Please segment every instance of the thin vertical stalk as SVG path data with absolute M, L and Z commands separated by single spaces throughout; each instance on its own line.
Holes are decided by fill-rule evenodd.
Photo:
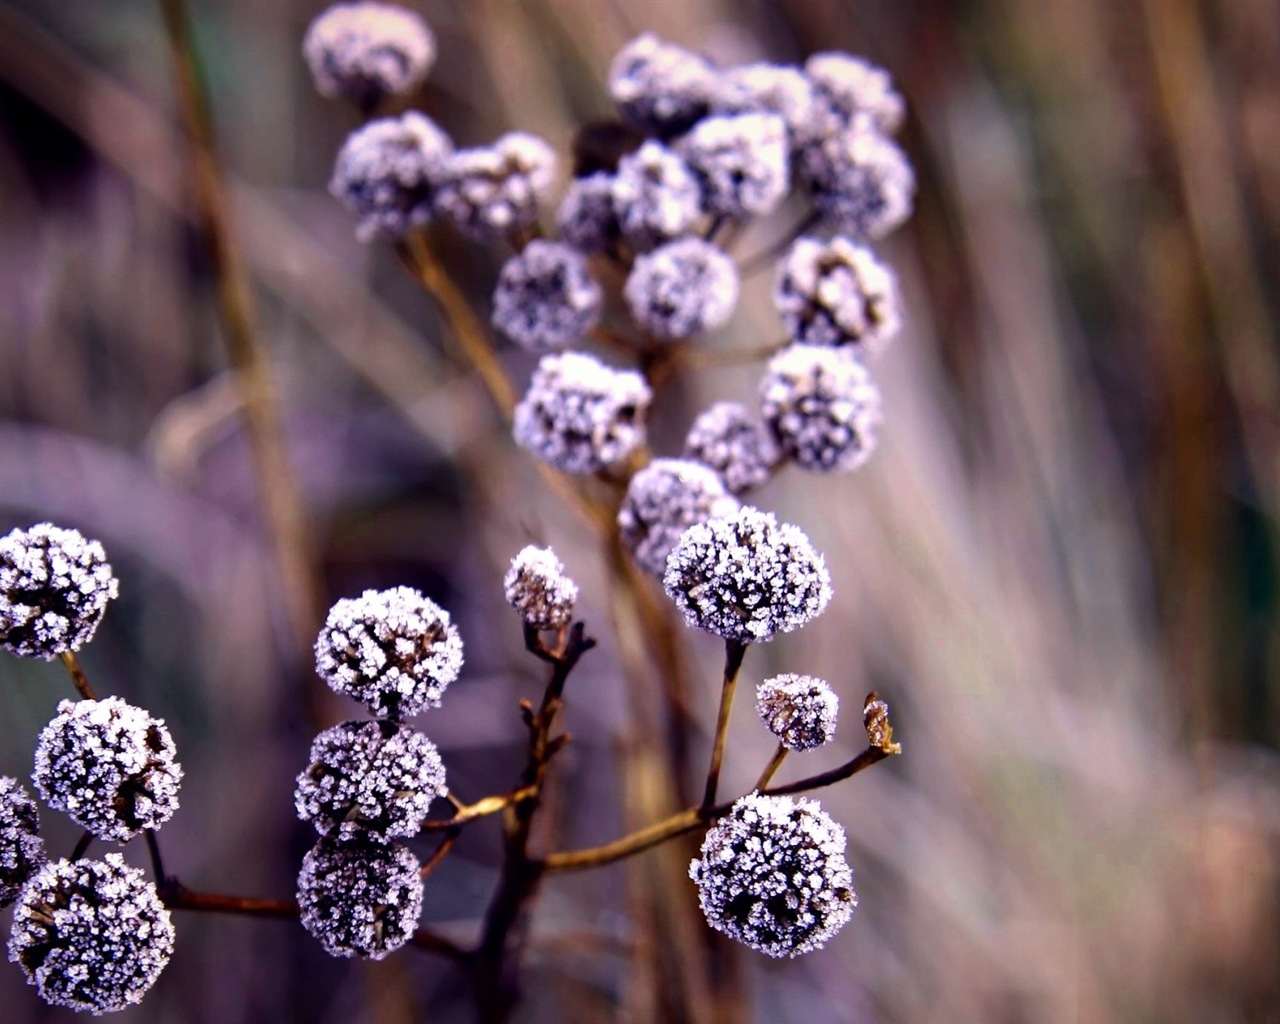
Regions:
M 710 765 L 708 770 L 702 805 L 705 809 L 714 806 L 727 736 L 729 721 L 738 677 L 747 647 L 745 643 L 727 639 L 725 651 L 724 678 Z
M 77 691 L 83 699 L 92 700 L 97 698 L 75 654 L 69 650 L 60 654 L 60 659 L 66 668 Z
M 786 746 L 780 742 L 777 747 L 771 759 L 766 766 L 754 787 L 758 792 L 766 788 L 787 756 L 788 750 Z

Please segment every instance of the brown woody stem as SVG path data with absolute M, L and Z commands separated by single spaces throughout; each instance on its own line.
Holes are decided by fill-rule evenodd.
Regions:
M 714 805 L 727 737 L 728 726 L 738 677 L 747 647 L 744 643 L 733 640 L 726 640 L 723 684 L 711 760 L 708 770 L 702 805 L 703 809 Z
M 773 755 L 760 776 L 754 788 L 759 791 L 765 790 L 772 778 L 787 756 L 788 750 L 786 746 L 780 742 Z
M 60 659 L 67 670 L 77 691 L 83 699 L 95 700 L 96 696 L 75 654 L 69 650 L 60 654 Z

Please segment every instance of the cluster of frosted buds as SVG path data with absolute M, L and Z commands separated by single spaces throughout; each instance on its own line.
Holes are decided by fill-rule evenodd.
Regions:
M 690 875 L 696 884 L 702 909 L 711 927 L 767 955 L 778 958 L 794 957 L 822 947 L 850 918 L 858 900 L 852 888 L 852 872 L 845 859 L 845 831 L 814 801 L 752 794 L 736 802 L 729 813 L 708 830 L 699 857 L 690 864 Z
M 54 861 L 46 864 L 24 888 L 16 908 L 8 949 L 9 959 L 19 964 L 46 1003 L 101 1015 L 139 1002 L 157 978 L 173 953 L 174 928 L 153 884 L 137 869 L 126 866 L 120 854 L 108 853 L 103 860 Z
M 619 232 L 634 249 L 645 250 L 689 233 L 698 222 L 701 214 L 701 191 L 697 178 L 682 158 L 659 142 L 651 140 L 621 159 L 612 186 L 613 213 Z
M 791 750 L 804 751 L 826 744 L 834 738 L 839 706 L 838 697 L 827 682 L 819 678 L 794 674 L 785 674 L 765 680 L 757 689 L 757 711 L 766 726 L 782 745 Z
M 721 479 L 712 469 L 695 462 L 677 459 L 658 459 L 632 476 L 618 514 L 618 525 L 622 542 L 642 568 L 658 577 L 664 573 L 669 555 L 689 527 L 715 517 L 729 515 L 737 510 L 739 503 L 726 489 Z
M 513 559 L 504 579 L 504 589 L 507 602 L 516 610 L 527 625 L 538 630 L 557 630 L 568 626 L 572 619 L 578 595 L 578 586 L 567 574 L 564 566 L 551 549 L 530 545 L 522 549 Z
M 465 234 L 479 240 L 501 238 L 536 221 L 541 203 L 550 191 L 555 171 L 555 153 L 541 138 L 526 132 L 511 132 L 500 137 L 493 145 L 458 151 L 447 161 L 435 200 L 436 212 Z
M 661 136 L 676 135 L 690 127 L 708 112 L 715 86 L 716 70 L 705 58 L 663 40 L 646 32 L 629 43 L 613 58 L 608 77 L 609 91 L 624 118 L 641 130 Z
M 503 266 L 494 294 L 492 320 L 496 327 L 523 348 L 537 352 L 566 348 L 582 340 L 598 323 L 602 301 L 602 288 L 590 277 L 584 257 L 571 247 L 560 243 L 535 240 Z
M 728 490 L 735 495 L 740 495 L 767 482 L 778 459 L 776 448 L 760 424 L 741 403 L 719 401 L 705 410 L 694 421 L 685 439 L 684 452 L 685 458 L 700 462 L 719 474 Z
M 635 322 L 659 340 L 676 340 L 719 327 L 729 319 L 737 300 L 739 284 L 737 271 L 729 257 L 713 245 L 701 239 L 690 237 L 671 242 L 637 258 L 625 286 L 625 296 Z
M 707 118 L 697 125 L 679 142 L 679 151 L 698 177 L 702 187 L 704 207 L 710 213 L 731 218 L 738 218 L 769 213 L 779 205 L 790 189 L 790 169 L 787 127 L 781 116 L 763 111 Z
M 78 649 L 92 638 L 103 616 L 108 602 L 118 595 L 118 585 L 101 545 L 73 530 L 42 523 L 27 529 L 15 529 L 0 540 L 0 647 L 18 656 L 50 659 Z
M 303 51 L 318 92 L 327 97 L 345 96 L 362 108 L 370 109 L 385 97 L 406 95 L 418 87 L 426 77 L 437 55 L 434 35 L 420 17 L 403 7 L 379 2 L 338 3 L 313 20 L 304 38 Z
M 33 780 L 40 795 L 51 807 L 62 811 L 100 839 L 127 842 L 143 830 L 159 828 L 177 809 L 182 770 L 176 759 L 176 749 L 164 722 L 114 696 L 98 700 L 62 701 L 58 706 L 58 715 L 45 726 L 38 739 Z
M 40 837 L 37 807 L 24 788 L 13 777 L 0 777 L 0 909 L 13 903 L 24 885 L 46 860 L 43 842 Z

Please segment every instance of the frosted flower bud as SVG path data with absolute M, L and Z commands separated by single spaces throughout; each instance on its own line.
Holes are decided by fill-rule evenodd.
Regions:
M 451 140 L 431 119 L 412 110 L 400 116 L 373 120 L 350 135 L 338 153 L 329 187 L 331 193 L 360 218 L 356 234 L 364 242 L 378 236 L 397 238 L 428 222 L 432 215 L 432 199 L 453 148 Z
M 176 759 L 176 747 L 163 721 L 115 696 L 99 700 L 61 701 L 57 716 L 44 727 L 37 741 L 33 781 L 42 798 L 54 809 L 62 811 L 100 839 L 127 842 L 145 829 L 154 829 L 166 822 L 179 807 L 178 794 L 183 773 Z
M 408 847 L 398 842 L 383 844 L 322 838 L 305 856 L 299 876 L 297 895 L 303 927 L 334 957 L 358 957 L 380 960 L 406 943 L 414 934 L 421 911 L 423 892 L 419 861 Z
M 619 228 L 627 242 L 637 249 L 646 250 L 689 232 L 700 219 L 702 196 L 697 178 L 682 158 L 660 143 L 649 140 L 635 152 L 622 157 L 614 181 L 613 202 Z
M 565 244 L 534 240 L 520 253 L 507 261 L 501 270 L 494 296 L 492 319 L 495 326 L 523 348 L 533 352 L 563 348 L 581 340 L 599 322 L 603 292 L 590 275 L 583 256 Z
M 607 249 L 618 236 L 620 230 L 614 208 L 614 174 L 600 171 L 572 180 L 561 202 L 556 219 L 559 236 L 565 243 L 583 252 L 597 252 Z
M 721 479 L 714 471 L 699 463 L 678 459 L 659 459 L 634 474 L 630 481 L 617 518 L 622 543 L 644 570 L 659 577 L 664 573 L 668 556 L 688 527 L 714 517 L 734 514 L 739 505 L 737 499 L 727 492 Z
M 644 420 L 652 395 L 639 373 L 612 369 L 591 355 L 575 352 L 543 356 L 534 372 L 530 386 L 514 413 L 513 432 L 516 442 L 542 460 L 568 473 L 591 474 L 623 460 L 645 440 Z
M 312 22 L 304 38 L 303 51 L 318 92 L 327 97 L 345 96 L 367 111 L 385 96 L 409 94 L 424 81 L 436 57 L 435 38 L 425 22 L 415 13 L 403 7 L 379 2 L 338 3 L 325 11 Z
M 340 600 L 333 605 L 315 644 L 317 674 L 334 690 L 363 703 L 376 717 L 397 720 L 440 705 L 444 690 L 459 676 L 463 662 L 463 642 L 447 611 L 413 588 L 403 586 L 381 591 L 367 590 L 358 598 Z
M 813 800 L 751 794 L 737 801 L 729 813 L 709 828 L 701 848 L 701 857 L 690 862 L 690 876 L 698 887 L 700 905 L 711 927 L 760 952 L 775 958 L 794 957 L 820 948 L 848 922 L 858 901 L 852 887 L 852 872 L 845 858 L 845 831 Z
M 664 41 L 650 33 L 644 33 L 631 41 L 618 52 L 612 61 L 608 77 L 609 91 L 624 118 L 642 130 L 664 136 L 679 134 L 706 114 L 714 88 L 716 73 L 709 61 L 693 52 Z
M 296 778 L 295 805 L 300 820 L 311 822 L 319 833 L 341 839 L 407 837 L 417 834 L 433 799 L 446 791 L 445 769 L 435 746 L 420 731 L 385 721 L 346 721 L 319 734 L 311 745 L 309 766 Z
M 822 557 L 815 551 L 806 535 L 795 525 L 778 523 L 773 515 L 745 505 L 732 516 L 716 518 L 687 529 L 669 557 L 663 582 L 666 592 L 678 604 L 687 624 L 737 642 L 767 642 L 777 635 L 799 628 L 823 611 L 831 598 L 830 578 Z
M 817 472 L 850 471 L 863 465 L 874 451 L 877 430 L 882 420 L 881 394 L 865 367 L 846 350 L 810 345 L 790 345 L 770 361 L 760 384 L 761 413 L 777 445 L 802 468 Z
M 481 241 L 503 237 L 536 221 L 541 204 L 551 190 L 556 166 L 554 151 L 543 139 L 529 133 L 511 132 L 500 137 L 492 146 L 458 151 L 447 161 L 435 200 L 436 212 L 468 236 Z
M 782 118 L 792 141 L 811 138 L 815 135 L 814 121 L 819 109 L 815 98 L 813 85 L 809 78 L 797 68 L 761 62 L 741 66 L 724 71 L 717 81 L 711 108 L 718 114 L 731 114 L 760 112 L 776 114 Z
M 694 421 L 685 439 L 684 457 L 702 463 L 718 473 L 731 493 L 740 495 L 767 482 L 779 455 L 769 436 L 741 403 L 719 402 L 704 410 Z
M 887 133 L 897 132 L 905 115 L 905 102 L 894 86 L 888 72 L 860 58 L 842 52 L 823 52 L 811 56 L 804 65 L 804 71 L 813 84 L 816 98 L 830 110 L 835 127 L 841 127 L 860 117 L 868 118 L 878 130 Z
M 155 888 L 141 870 L 127 866 L 119 853 L 107 853 L 102 860 L 56 861 L 45 864 L 23 891 L 15 912 L 8 948 L 9 960 L 18 963 L 43 1000 L 50 1004 L 97 1015 L 114 1012 L 141 1001 L 168 962 L 174 949 L 174 928 Z
M 848 346 L 861 356 L 878 353 L 899 331 L 901 323 L 899 294 L 893 272 L 876 258 L 871 249 L 839 236 L 826 242 L 806 236 L 797 240 L 779 263 L 773 293 L 775 305 L 792 340 L 801 345 Z
M 520 615 L 527 625 L 540 630 L 557 630 L 571 623 L 579 587 L 567 575 L 564 567 L 551 548 L 543 548 L 531 545 L 521 550 L 513 559 L 504 579 L 505 599 Z
M 64 653 L 79 649 L 93 637 L 109 601 L 118 595 L 118 585 L 101 545 L 73 530 L 42 523 L 27 529 L 14 529 L 0 541 L 0 646 L 16 655 L 50 660 Z
M 732 260 L 721 250 L 701 238 L 687 237 L 664 245 L 647 254 L 637 257 L 624 287 L 625 298 L 636 322 L 656 338 L 667 340 L 680 339 L 722 326 L 731 316 L 738 298 L 739 278 Z
M 702 188 L 704 208 L 712 214 L 735 218 L 766 214 L 776 208 L 786 196 L 790 188 L 789 146 L 785 122 L 775 114 L 758 112 L 712 117 L 702 120 L 676 144 L 677 150 L 697 175 Z
M 23 886 L 47 859 L 40 835 L 37 808 L 34 802 L 17 780 L 11 777 L 0 777 L 0 908 L 10 905 L 18 896 Z
M 907 220 L 912 212 L 915 188 L 914 173 L 904 153 L 896 144 L 865 122 L 857 122 L 847 130 L 825 136 L 802 149 L 799 158 L 799 173 L 819 210 L 840 229 L 860 237 L 875 239 L 885 236 Z
M 784 674 L 766 680 L 757 688 L 757 711 L 767 728 L 788 750 L 805 751 L 830 742 L 834 737 L 838 714 L 838 698 L 827 682 L 819 678 L 794 674 Z

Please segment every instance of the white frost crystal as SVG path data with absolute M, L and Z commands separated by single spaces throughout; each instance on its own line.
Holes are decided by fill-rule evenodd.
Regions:
M 115 696 L 99 700 L 61 701 L 57 716 L 44 727 L 37 742 L 33 780 L 40 795 L 51 807 L 64 812 L 100 839 L 127 842 L 143 830 L 159 828 L 177 809 L 182 770 L 176 759 L 176 748 L 163 721 Z
M 663 340 L 677 340 L 722 326 L 733 313 L 739 294 L 739 275 L 731 259 L 711 243 L 694 236 L 668 243 L 637 258 L 624 288 L 625 298 L 635 320 L 652 335 Z
M 590 277 L 584 257 L 566 244 L 536 240 L 503 265 L 495 292 L 492 319 L 495 326 L 523 348 L 534 352 L 560 349 L 578 342 L 598 323 L 602 301 L 602 288 Z
M 778 115 L 762 112 L 710 117 L 701 121 L 676 144 L 676 148 L 696 174 L 702 188 L 704 209 L 713 214 L 733 218 L 765 214 L 776 208 L 786 196 L 790 188 L 789 146 L 785 122 Z
M 888 72 L 860 58 L 841 52 L 825 52 L 812 55 L 805 63 L 805 73 L 812 82 L 819 102 L 826 106 L 836 125 L 843 126 L 860 117 L 868 119 L 882 132 L 893 133 L 900 127 L 905 113 L 905 103 L 894 87 Z
M 0 540 L 0 646 L 18 656 L 51 659 L 64 653 L 77 650 L 93 637 L 109 601 L 118 595 L 118 585 L 101 545 L 73 530 L 42 523 L 27 529 L 15 529 Z
M 0 909 L 13 903 L 24 885 L 46 860 L 43 842 L 39 834 L 38 812 L 35 803 L 16 779 L 0 776 Z
M 896 144 L 867 122 L 857 121 L 844 131 L 825 134 L 802 149 L 799 158 L 799 176 L 807 187 L 817 208 L 841 230 L 862 238 L 877 239 L 886 235 L 906 221 L 912 213 L 915 189 L 914 173 L 904 153 Z
M 462 640 L 445 609 L 409 586 L 380 591 L 366 590 L 359 598 L 338 600 L 330 611 L 315 646 L 317 672 L 330 687 L 365 704 L 379 718 L 399 719 L 412 716 L 427 708 L 439 707 L 444 690 L 459 676 L 463 662 Z
M 731 493 L 739 495 L 766 482 L 778 457 L 776 448 L 762 426 L 740 402 L 718 402 L 706 409 L 695 419 L 685 439 L 684 457 L 702 463 L 718 473 Z
M 103 860 L 58 861 L 47 863 L 26 887 L 16 908 L 8 949 L 9 959 L 19 964 L 42 998 L 51 1004 L 97 1015 L 117 1011 L 140 1001 L 167 964 L 173 952 L 174 930 L 169 915 L 152 884 L 141 870 L 127 866 L 119 853 L 108 853 Z
M 415 13 L 401 6 L 368 0 L 363 2 L 335 4 L 312 21 L 304 38 L 303 50 L 318 92 L 327 97 L 345 96 L 362 107 L 369 108 L 387 95 L 405 95 L 422 83 L 434 62 L 436 55 L 435 38 L 426 23 Z
M 714 112 L 730 114 L 760 112 L 775 114 L 783 118 L 793 145 L 797 140 L 814 137 L 813 123 L 818 109 L 811 80 L 797 68 L 762 62 L 739 66 L 725 71 L 717 81 L 712 105 Z
M 644 33 L 631 41 L 616 54 L 610 68 L 608 80 L 610 93 L 624 118 L 643 130 L 666 136 L 676 134 L 686 129 L 706 113 L 714 89 L 716 73 L 710 62 L 696 54 L 661 39 L 650 33 Z
M 726 489 L 720 477 L 708 467 L 692 461 L 676 459 L 657 459 L 632 477 L 618 515 L 618 524 L 622 543 L 644 570 L 657 576 L 664 574 L 668 556 L 687 528 L 714 517 L 729 515 L 737 510 L 739 503 Z
M 491 146 L 457 151 L 446 161 L 435 197 L 435 212 L 472 238 L 484 241 L 503 237 L 536 221 L 541 204 L 549 193 L 554 179 L 556 162 L 555 153 L 542 138 L 525 132 L 511 132 L 502 136 Z
M 730 812 L 709 829 L 701 847 L 701 857 L 690 862 L 690 875 L 698 887 L 701 907 L 711 927 L 773 958 L 795 957 L 822 947 L 848 922 L 857 903 L 851 871 L 845 858 L 845 831 L 813 800 L 751 794 L 736 802 Z
M 505 599 L 521 616 L 526 624 L 540 630 L 559 629 L 570 624 L 578 594 L 578 586 L 566 573 L 565 568 L 552 549 L 528 545 L 515 556 L 504 578 Z
M 690 232 L 701 216 L 702 192 L 695 174 L 682 158 L 659 142 L 650 141 L 621 159 L 613 184 L 614 212 L 622 235 L 631 246 L 643 251 Z
M 834 737 L 838 714 L 838 697 L 825 680 L 811 676 L 792 674 L 785 674 L 764 680 L 757 689 L 757 711 L 767 728 L 789 749 L 799 751 L 811 749 L 831 741 Z

